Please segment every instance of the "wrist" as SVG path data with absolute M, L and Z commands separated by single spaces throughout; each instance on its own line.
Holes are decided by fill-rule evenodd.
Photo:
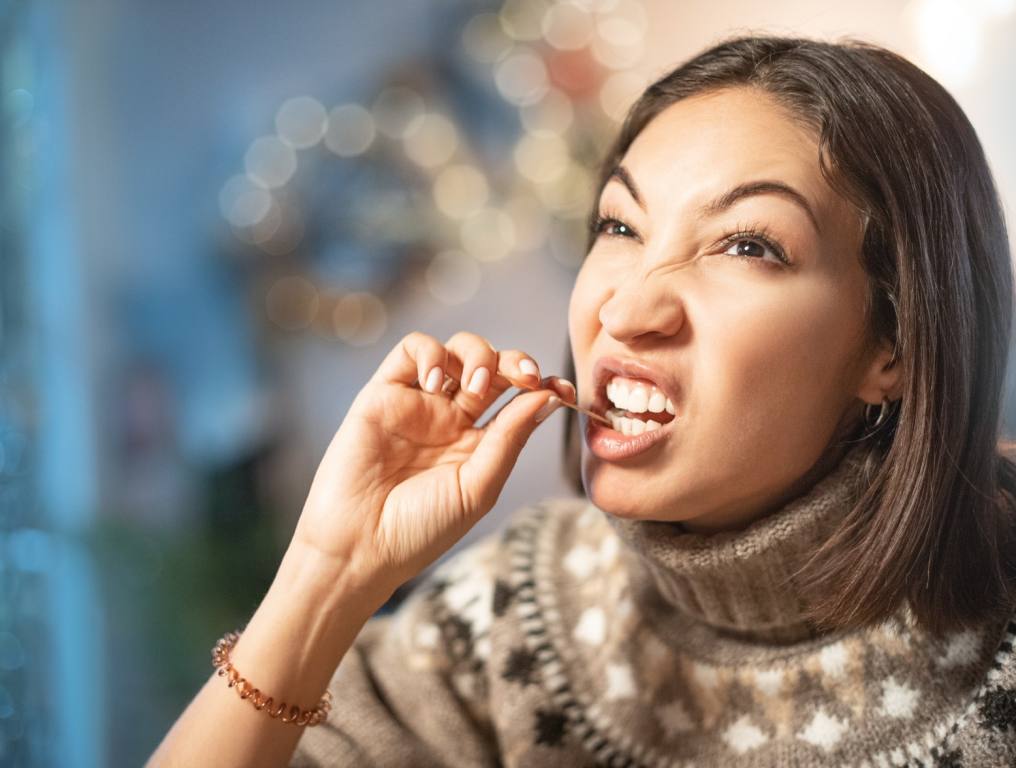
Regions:
M 365 621 L 385 603 L 396 588 L 358 567 L 350 560 L 341 559 L 294 539 L 287 548 L 268 593 L 288 602 L 292 600 L 303 601 L 313 606 L 324 618 L 330 615 L 341 616 L 344 624 L 348 624 L 351 618 Z
M 361 629 L 390 595 L 382 584 L 360 576 L 356 569 L 344 565 L 312 548 L 292 543 L 284 555 L 276 576 L 265 597 L 243 631 L 231 655 L 236 667 L 258 687 L 277 697 L 306 706 L 312 705 L 320 695 L 335 669 Z

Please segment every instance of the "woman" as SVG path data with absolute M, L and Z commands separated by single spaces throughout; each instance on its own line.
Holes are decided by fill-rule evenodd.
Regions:
M 546 377 L 523 351 L 493 349 L 483 338 L 461 332 L 445 343 L 415 332 L 396 345 L 355 400 L 318 469 L 294 535 L 271 589 L 236 643 L 221 643 L 216 660 L 238 686 L 213 676 L 171 730 L 151 762 L 178 765 L 570 766 L 575 765 L 1004 765 L 1016 760 L 1016 662 L 1012 659 L 1014 466 L 999 455 L 997 442 L 1013 290 L 1007 238 L 995 189 L 975 133 L 954 100 L 926 74 L 892 53 L 866 44 L 755 37 L 721 42 L 657 81 L 635 103 L 604 166 L 588 252 L 572 293 L 568 320 L 577 394 L 565 380 Z M 440 565 L 391 617 L 368 619 L 395 589 L 438 558 L 492 507 L 525 441 L 563 399 L 607 416 L 612 429 L 585 415 L 571 440 L 587 499 L 550 499 L 516 513 L 506 528 Z M 488 406 L 512 384 L 525 389 L 482 428 L 472 426 Z M 281 699 L 299 704 L 293 724 L 268 716 Z

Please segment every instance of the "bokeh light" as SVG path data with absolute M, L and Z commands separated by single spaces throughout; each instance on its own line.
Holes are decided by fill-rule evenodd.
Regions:
M 613 120 L 619 122 L 623 120 L 628 110 L 640 93 L 644 84 L 643 78 L 630 71 L 613 72 L 602 85 L 599 96 L 599 102 L 605 114 Z
M 332 309 L 332 324 L 335 335 L 351 345 L 364 346 L 372 344 L 379 340 L 387 328 L 387 311 L 381 299 L 369 292 L 353 292 L 340 297 Z
M 237 175 L 227 181 L 220 192 L 219 197 L 220 210 L 227 221 L 235 227 L 249 227 L 258 223 L 268 212 L 272 203 L 271 195 L 264 187 L 256 183 L 246 175 Z
M 613 10 L 619 5 L 619 0 L 571 0 L 574 4 L 589 11 L 599 13 L 605 13 Z
M 340 157 L 352 157 L 364 153 L 374 142 L 376 131 L 374 119 L 370 112 L 359 104 L 351 103 L 338 106 L 331 110 L 324 140 L 325 146 Z
M 495 79 L 498 90 L 506 100 L 517 105 L 525 105 L 537 103 L 548 90 L 548 80 L 546 68 L 541 57 L 527 48 L 518 48 L 496 66 Z
M 327 112 L 322 104 L 310 96 L 301 96 L 286 100 L 278 110 L 275 120 L 276 130 L 280 138 L 294 148 L 305 149 L 316 145 L 325 135 L 328 119 Z
M 594 57 L 604 66 L 614 69 L 626 69 L 639 63 L 643 57 L 645 36 L 648 30 L 648 18 L 643 6 L 633 0 L 621 0 L 610 14 L 599 16 L 596 21 L 596 34 L 593 38 L 591 47 Z
M 481 261 L 494 261 L 502 259 L 510 253 L 515 243 L 515 226 L 512 217 L 504 211 L 490 207 L 479 210 L 463 221 L 461 228 L 461 240 L 464 250 L 474 258 Z
M 462 43 L 466 53 L 478 62 L 490 64 L 500 60 L 513 46 L 512 39 L 506 35 L 497 14 L 493 13 L 480 13 L 471 18 L 464 27 L 462 35 Z
M 571 100 L 566 97 L 560 90 L 551 88 L 544 95 L 539 102 L 520 108 L 520 118 L 524 127 L 529 131 L 535 132 L 544 131 L 563 133 L 569 128 L 573 121 L 574 111 Z
M 434 201 L 439 211 L 452 218 L 464 218 L 480 210 L 487 201 L 489 194 L 489 187 L 485 177 L 475 166 L 463 164 L 458 164 L 444 168 L 434 181 L 433 188 Z
M 550 4 L 547 0 L 506 0 L 501 7 L 499 18 L 502 27 L 506 34 L 516 40 L 523 41 L 533 41 L 539 39 L 542 35 L 542 22 L 546 11 Z
M 524 134 L 515 147 L 514 154 L 515 165 L 520 174 L 534 183 L 544 183 L 552 181 L 563 173 L 568 163 L 568 146 L 562 137 L 555 133 L 543 131 Z
M 276 200 L 263 221 L 271 220 L 274 211 L 278 212 L 278 225 L 271 230 L 270 236 L 261 239 L 258 243 L 260 250 L 267 254 L 274 256 L 281 256 L 292 253 L 302 241 L 305 233 L 302 213 L 287 202 Z M 254 230 L 263 225 L 260 221 Z
M 244 161 L 248 176 L 256 182 L 269 189 L 285 185 L 295 172 L 297 165 L 296 154 L 293 147 L 274 136 L 265 136 L 255 140 L 247 150 Z
M 441 113 L 425 112 L 412 120 L 406 128 L 403 139 L 405 153 L 413 161 L 424 168 L 432 168 L 447 162 L 454 154 L 459 144 L 458 132 L 454 124 Z
M 592 203 L 594 179 L 591 171 L 575 163 L 568 163 L 562 173 L 549 183 L 538 185 L 537 192 L 539 199 L 553 211 L 564 218 L 582 218 L 587 214 Z
M 549 44 L 556 48 L 564 50 L 576 50 L 588 44 L 593 32 L 593 22 L 586 10 L 574 4 L 559 2 L 549 7 L 543 17 L 541 25 L 543 35 Z

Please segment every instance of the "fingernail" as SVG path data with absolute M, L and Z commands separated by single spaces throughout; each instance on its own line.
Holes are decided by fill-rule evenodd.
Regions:
M 473 373 L 471 377 L 467 388 L 469 392 L 475 395 L 481 395 L 486 391 L 490 378 L 490 371 L 485 367 L 479 367 Z
M 568 380 L 561 378 L 557 380 L 564 384 L 571 390 L 572 394 L 572 399 L 577 401 L 577 392 L 576 388 L 574 384 Z
M 532 360 L 524 359 L 519 362 L 519 369 L 523 374 L 538 377 L 539 372 L 536 364 Z
M 551 396 L 547 401 L 536 413 L 534 418 L 536 423 L 540 423 L 558 408 L 560 404 L 560 399 L 555 396 Z
M 431 393 L 436 393 L 443 380 L 443 373 L 440 366 L 434 366 L 429 372 L 426 379 L 424 387 L 425 390 Z

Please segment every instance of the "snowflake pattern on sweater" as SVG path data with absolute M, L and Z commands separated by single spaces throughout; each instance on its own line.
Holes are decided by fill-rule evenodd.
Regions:
M 332 688 L 337 703 L 327 724 L 305 732 L 292 765 L 547 766 L 852 766 L 858 768 L 901 766 L 1016 766 L 1016 668 L 1012 652 L 1016 623 L 994 624 L 936 639 L 921 632 L 905 609 L 881 625 L 787 644 L 733 638 L 682 622 L 669 605 L 635 589 L 625 547 L 600 511 L 582 499 L 552 499 L 517 512 L 505 530 L 459 553 L 440 565 L 393 616 L 369 622 L 355 662 L 341 664 Z M 664 624 L 652 620 L 653 614 L 667 614 Z M 371 717 L 350 714 L 361 706 Z M 395 724 L 382 722 L 389 711 Z

